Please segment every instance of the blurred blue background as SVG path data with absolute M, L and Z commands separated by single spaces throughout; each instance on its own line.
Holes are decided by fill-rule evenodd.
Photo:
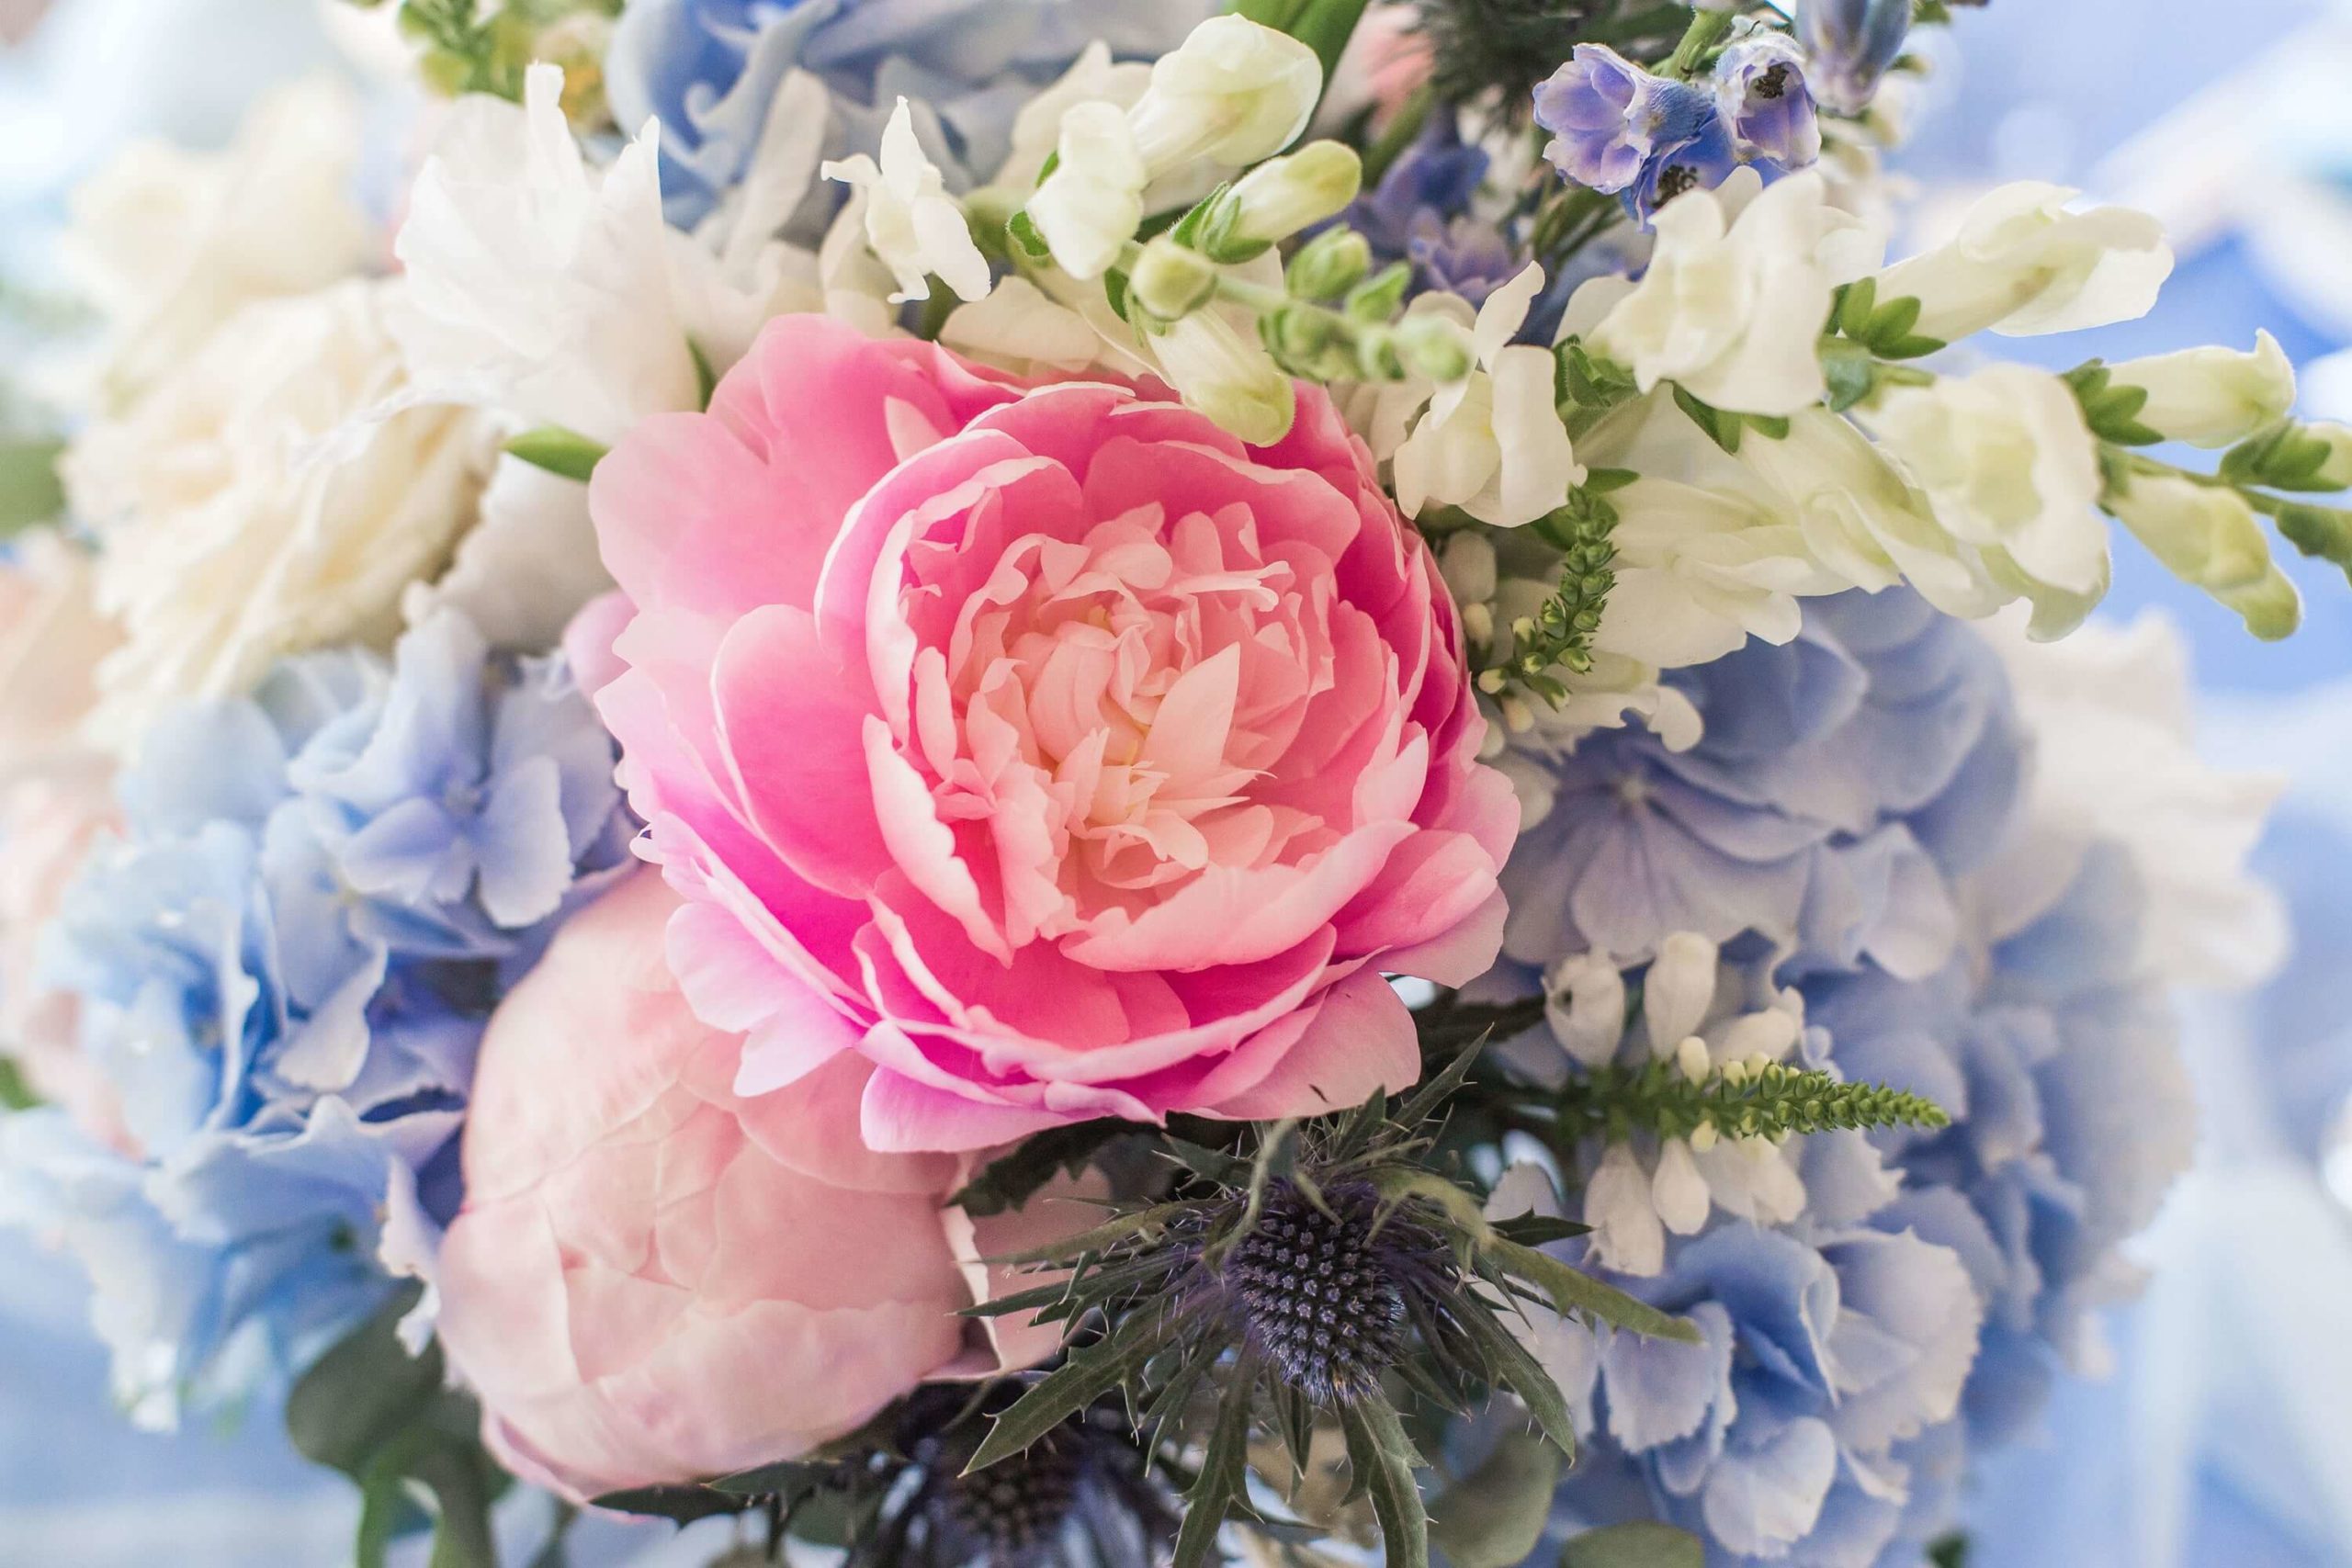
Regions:
M 1971 1499 L 1972 1568 L 2338 1568 L 2352 1552 L 2352 1149 L 2339 1139 L 2352 1047 L 2352 595 L 2335 569 L 2291 561 L 2310 603 L 2306 628 L 2284 645 L 2254 644 L 2235 619 L 2125 546 L 2109 613 L 2169 615 L 2196 651 L 2203 744 L 2228 766 L 2282 772 L 2291 785 L 2260 863 L 2294 905 L 2299 947 L 2279 977 L 2252 998 L 2191 998 L 2188 1043 L 2206 1116 L 2199 1164 L 2143 1248 L 2156 1275 L 2147 1297 L 2115 1322 L 2116 1375 L 2061 1391 L 2041 1437 L 1992 1465 Z M 2303 368 L 2306 413 L 2352 419 L 2352 4 L 2328 0 L 1992 0 L 1938 39 L 1900 170 L 1919 186 L 1926 227 L 1983 186 L 2019 177 L 2052 180 L 2157 212 L 2174 235 L 2181 266 L 2153 317 L 2093 334 L 2008 345 L 2054 367 L 2214 342 L 2243 346 L 2267 327 Z M 17 1235 L 0 1232 L 0 1568 L 323 1568 L 347 1561 L 353 1506 L 341 1482 L 308 1471 L 266 1420 L 165 1438 L 131 1432 L 110 1406 L 78 1279 Z M 136 133 L 218 145 L 258 86 L 310 67 L 348 64 L 309 0 L 0 0 L 0 275 L 38 279 L 65 186 Z M 664 1529 L 590 1531 L 574 1561 L 700 1565 L 727 1542 L 722 1523 L 677 1540 Z

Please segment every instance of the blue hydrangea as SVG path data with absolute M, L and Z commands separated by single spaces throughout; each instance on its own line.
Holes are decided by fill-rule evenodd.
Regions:
M 1669 675 L 1706 725 L 1699 744 L 1679 753 L 1642 728 L 1597 732 L 1543 766 L 1554 804 L 1517 849 L 1503 879 L 1511 908 L 1504 951 L 1512 960 L 1539 966 L 1561 955 L 1595 950 L 1626 961 L 1647 957 L 1669 932 L 1694 931 L 1719 943 L 1755 931 L 1790 952 L 1843 965 L 1867 954 L 1899 975 L 1930 974 L 1949 957 L 1956 918 L 1947 881 L 1979 858 L 2016 801 L 2020 754 L 1999 660 L 1973 632 L 1903 591 L 1811 601 L 1801 635 L 1783 648 L 1755 641 L 1722 660 Z
M 1009 151 L 1012 123 L 1020 108 L 1098 39 L 1121 58 L 1152 59 L 1171 50 L 1217 6 L 1210 0 L 633 0 L 617 20 L 605 63 L 610 98 L 619 122 L 632 131 L 649 117 L 660 118 L 665 209 L 673 223 L 692 227 L 744 175 L 764 129 L 768 109 L 788 71 L 800 67 L 820 77 L 832 94 L 835 122 L 827 134 L 827 155 L 876 151 L 883 120 L 900 95 L 927 107 L 926 140 L 956 189 L 992 175 Z
M 83 865 L 45 938 L 45 980 L 79 998 L 84 1048 L 119 1100 L 129 1147 L 102 1146 L 47 1111 L 8 1119 L 0 1173 L 0 1213 L 57 1230 L 89 1268 L 122 1399 L 151 1421 L 169 1421 L 184 1403 L 212 1404 L 298 1360 L 382 1298 L 390 1266 L 419 1266 L 458 1200 L 456 1147 L 482 1027 L 496 998 L 534 959 L 559 919 L 624 862 L 628 826 L 613 780 L 614 748 L 560 661 L 495 660 L 472 625 L 447 611 L 405 637 L 390 666 L 368 652 L 328 652 L 288 661 L 250 698 L 187 706 L 158 726 L 120 786 L 126 829 Z
M 2098 1309 L 2133 1287 L 2119 1247 L 2145 1224 L 2188 1153 L 2188 1094 L 2160 983 L 2140 960 L 2141 884 L 2126 851 L 2096 843 L 2063 890 L 2013 872 L 2031 848 L 2019 786 L 2030 759 L 1999 664 L 1975 633 L 1900 592 L 1810 602 L 1802 637 L 1673 677 L 1708 723 L 1699 746 L 1677 755 L 1638 730 L 1596 735 L 1548 767 L 1559 791 L 1545 821 L 1519 845 L 1508 874 L 1515 908 L 1501 985 L 1595 945 L 1622 959 L 1645 956 L 1678 929 L 1728 942 L 1724 957 L 1803 997 L 1802 1065 L 1925 1094 L 1951 1113 L 1948 1129 L 1819 1135 L 1792 1146 L 1806 1201 L 1791 1224 L 1767 1228 L 1718 1213 L 1696 1235 L 1668 1240 L 1661 1273 L 1618 1282 L 1700 1325 L 1701 1346 L 1563 1336 L 1550 1347 L 1595 1437 L 1560 1495 L 1561 1531 L 1631 1517 L 1664 1517 L 1701 1534 L 1717 1568 L 1915 1568 L 1927 1543 L 1957 1523 L 1969 1455 L 2027 1428 L 2057 1371 L 2098 1364 Z

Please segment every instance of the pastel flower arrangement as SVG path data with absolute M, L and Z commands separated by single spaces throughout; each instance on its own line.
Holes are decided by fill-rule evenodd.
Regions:
M 53 446 L 56 481 L 0 561 L 0 1211 L 85 1263 L 122 1403 L 145 1424 L 281 1405 L 297 1446 L 363 1489 L 362 1560 L 429 1528 L 436 1563 L 495 1563 L 491 1503 L 510 1483 L 624 1515 L 740 1515 L 771 1559 L 822 1545 L 858 1563 L 1911 1564 L 1951 1560 L 1972 1457 L 2026 1430 L 2054 1377 L 2098 1367 L 2099 1313 L 2134 1285 L 2123 1251 L 2187 1162 L 2189 1111 L 2166 987 L 2255 978 L 2284 933 L 2245 867 L 2269 792 L 2194 760 L 2175 654 L 2085 625 L 2109 581 L 2111 523 L 2267 638 L 2301 615 L 2270 542 L 2352 564 L 2352 431 L 2294 418 L 2294 375 L 2273 341 L 2050 373 L 1949 352 L 1964 337 L 2070 332 L 2147 311 L 2172 265 L 2154 220 L 2039 185 L 1993 191 L 1946 244 L 1888 265 L 1881 164 L 1921 5 L 1560 6 L 1498 28 L 1469 0 L 631 0 L 618 7 L 403 0 L 389 9 L 434 88 L 385 232 L 351 198 L 360 122 L 325 86 L 271 100 L 224 153 L 142 150 L 85 192 L 71 248 L 101 320 Z

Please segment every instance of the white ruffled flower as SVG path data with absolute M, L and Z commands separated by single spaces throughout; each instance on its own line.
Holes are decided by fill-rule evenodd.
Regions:
M 2281 900 L 2246 867 L 2285 782 L 2276 776 L 2220 773 L 2199 757 L 2187 646 L 2172 622 L 2153 611 L 2122 626 L 2095 621 L 2058 643 L 2032 643 L 2007 616 L 1986 624 L 1985 634 L 2002 657 L 2035 749 L 2023 829 L 1980 878 L 1999 889 L 1983 906 L 2006 917 L 1987 936 L 1996 942 L 2041 916 L 2074 885 L 2085 857 L 2098 841 L 2120 842 L 2133 856 L 2144 889 L 2140 952 L 2148 970 L 2177 984 L 2244 987 L 2266 977 L 2285 955 L 2290 933 Z
M 900 96 L 880 139 L 880 161 L 863 153 L 820 165 L 823 176 L 850 185 L 871 250 L 893 271 L 898 286 L 892 303 L 924 300 L 930 297 L 929 276 L 935 274 L 966 302 L 979 299 L 990 290 L 989 265 L 973 239 L 961 203 L 947 192 L 944 175 L 926 156 L 917 140 L 908 101 Z
M 253 304 L 231 319 L 188 365 L 157 386 L 127 417 L 91 424 L 70 447 L 62 468 L 77 513 L 96 528 L 104 547 L 97 586 L 101 607 L 122 621 L 127 644 L 101 665 L 93 737 L 119 750 L 132 746 L 159 709 L 182 697 L 221 697 L 246 690 L 279 656 L 332 643 L 390 640 L 403 588 L 437 571 L 472 513 L 488 452 L 488 430 L 469 410 L 400 406 L 408 389 L 401 356 L 387 326 L 404 285 L 352 281 L 316 294 Z
M 2209 448 L 2227 447 L 2252 435 L 2290 413 L 2296 400 L 2296 372 L 2276 339 L 2267 331 L 2257 333 L 2256 347 L 2248 353 L 2206 345 L 2110 366 L 2110 385 L 2143 389 L 2149 396 L 2135 420 L 2165 438 Z
M 1544 283 L 1541 267 L 1532 265 L 1492 294 L 1477 313 L 1472 336 L 1479 367 L 1462 380 L 1439 388 L 1393 457 L 1398 505 L 1410 516 L 1431 505 L 1455 506 L 1490 525 L 1515 528 L 1557 510 L 1585 476 L 1556 408 L 1555 357 L 1545 349 L 1511 343 Z
M 1064 107 L 1057 126 L 1057 164 L 1028 199 L 1026 211 L 1058 265 L 1074 278 L 1099 277 L 1142 223 L 1148 191 L 1157 183 L 1186 180 L 1203 164 L 1223 170 L 1245 168 L 1276 153 L 1304 132 L 1321 91 L 1321 66 L 1315 51 L 1294 38 L 1238 16 L 1224 15 L 1204 21 L 1179 48 L 1153 63 L 1148 85 L 1130 107 L 1107 96 Z
M 222 321 L 248 301 L 315 290 L 358 271 L 368 258 L 371 231 L 350 189 L 359 155 L 359 111 L 348 90 L 326 77 L 281 88 L 258 101 L 229 147 L 218 152 L 195 152 L 157 141 L 136 141 L 75 189 L 60 250 L 70 277 L 107 318 L 96 374 L 104 400 L 118 407 L 139 396 L 193 355 Z
M 1985 329 L 2005 335 L 2036 335 L 2079 330 L 2137 318 L 2151 309 L 2175 262 L 2157 220 L 2143 212 L 2110 207 L 2075 212 L 2067 206 L 2079 193 L 2070 187 L 2020 181 L 1993 190 L 1975 204 L 1951 243 L 1899 264 L 1878 275 L 1876 298 L 1883 304 L 1908 296 L 1922 301 L 1915 333 L 1948 343 Z
M 1657 248 L 1641 282 L 1600 278 L 1579 289 L 1564 329 L 1584 336 L 1596 351 L 1630 367 L 1645 392 L 1669 380 L 1714 407 L 1769 416 L 1790 414 L 1821 400 L 1826 389 L 1816 345 L 1836 287 L 1874 264 L 1855 220 L 1826 204 L 1823 178 L 1814 172 L 1793 175 L 1758 192 L 1756 171 L 1743 168 L 1713 192 L 1690 192 L 1664 207 L 1656 219 Z
M 589 168 L 560 107 L 561 72 L 544 63 L 529 69 L 523 106 L 479 95 L 458 100 L 417 177 L 395 249 L 410 282 L 409 306 L 396 326 L 422 394 L 495 409 L 528 423 L 557 423 L 609 445 L 648 413 L 698 408 L 701 381 L 695 346 L 721 369 L 741 352 L 761 321 L 780 310 L 825 308 L 813 258 L 763 240 L 756 213 L 741 212 L 741 238 L 716 253 L 662 221 L 657 170 L 658 127 L 650 127 L 601 171 Z M 788 211 L 797 196 L 760 189 L 754 206 Z M 772 118 L 788 130 L 799 117 L 781 99 Z M 814 175 L 813 146 L 794 175 Z M 785 94 L 808 85 L 822 86 L 796 76 Z
M 2109 581 L 2109 532 L 2097 509 L 2103 486 L 2095 446 L 2072 390 L 2055 377 L 2021 366 L 1997 365 L 1964 378 L 1939 378 L 1928 387 L 1889 387 L 1860 413 L 1865 424 L 1926 491 L 1937 520 L 1954 539 L 1980 550 L 1995 580 L 2032 600 L 2042 634 L 2053 635 L 2076 623 L 2104 593 Z

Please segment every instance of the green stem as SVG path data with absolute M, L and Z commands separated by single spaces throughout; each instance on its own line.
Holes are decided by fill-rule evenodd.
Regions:
M 1684 78 L 1691 76 L 1707 52 L 1716 45 L 1729 30 L 1733 20 L 1732 12 L 1697 8 L 1692 13 L 1688 26 L 1679 43 L 1662 69 L 1663 74 Z

